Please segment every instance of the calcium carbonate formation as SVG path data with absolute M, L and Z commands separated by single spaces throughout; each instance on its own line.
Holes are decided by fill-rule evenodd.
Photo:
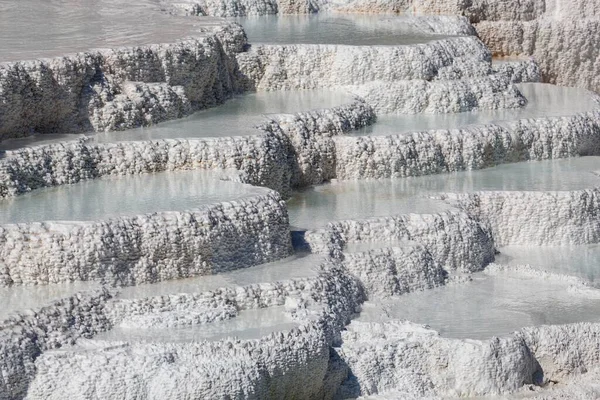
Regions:
M 539 0 L 521 2 L 412 0 L 390 2 L 355 0 L 188 0 L 84 1 L 81 8 L 64 0 L 48 3 L 30 0 L 0 7 L 0 300 L 0 399 L 425 399 L 472 398 L 593 399 L 600 397 L 600 249 L 600 98 L 597 94 L 598 4 L 576 0 L 561 3 Z M 44 31 L 37 28 L 46 17 L 60 22 Z

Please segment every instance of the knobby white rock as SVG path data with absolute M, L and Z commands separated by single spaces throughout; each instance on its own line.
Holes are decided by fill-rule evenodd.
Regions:
M 598 216 L 600 104 L 595 93 L 528 82 L 551 81 L 595 88 L 593 39 L 598 7 L 575 0 L 560 5 L 549 1 L 452 3 L 440 0 L 392 2 L 352 0 L 315 1 L 207 0 L 114 3 L 104 0 L 85 9 L 106 11 L 97 20 L 70 7 L 70 26 L 112 26 L 118 39 L 82 32 L 65 45 L 57 34 L 68 25 L 49 28 L 45 37 L 19 48 L 7 33 L 0 42 L 0 109 L 0 138 L 6 139 L 0 161 L 0 286 L 4 309 L 0 326 L 0 399 L 108 399 L 221 398 L 252 399 L 441 398 L 497 395 L 592 399 L 597 397 L 600 296 L 594 277 L 600 257 L 593 248 L 600 240 Z M 325 12 L 414 11 L 450 14 L 446 16 L 320 14 L 237 19 L 242 25 L 206 17 Z M 21 3 L 0 13 L 1 26 L 27 26 L 18 12 Z M 53 3 L 34 8 L 31 19 L 54 7 L 63 18 L 68 10 Z M 493 55 L 534 56 L 496 60 Z M 139 16 L 140 22 L 128 28 L 126 22 Z M 94 50 L 102 39 L 110 49 Z

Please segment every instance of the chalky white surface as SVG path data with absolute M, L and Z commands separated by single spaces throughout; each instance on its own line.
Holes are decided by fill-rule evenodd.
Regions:
M 500 108 L 488 110 L 484 109 L 454 113 L 422 113 L 411 115 L 385 115 L 378 118 L 377 123 L 366 127 L 355 133 L 362 135 L 386 135 L 397 134 L 414 131 L 452 129 L 474 124 L 500 123 L 522 119 L 566 116 L 600 109 L 599 97 L 594 93 L 584 89 L 557 86 L 548 84 L 534 83 L 526 83 L 516 85 L 518 89 L 528 101 L 522 108 L 512 108 L 508 109 Z
M 593 256 L 555 258 L 567 268 L 544 268 L 553 254 L 526 254 L 533 266 L 518 265 L 518 250 L 507 263 L 467 277 L 493 261 L 495 245 L 550 245 L 600 242 L 598 157 L 526 163 L 426 177 L 372 181 L 343 181 L 339 178 L 387 178 L 484 168 L 507 162 L 599 154 L 600 121 L 594 96 L 585 91 L 539 86 L 519 86 L 530 102 L 524 109 L 509 112 L 483 111 L 523 106 L 523 98 L 511 83 L 539 79 L 539 70 L 529 62 L 490 63 L 491 53 L 476 37 L 434 37 L 475 33 L 464 19 L 452 17 L 316 17 L 269 18 L 267 32 L 277 32 L 277 38 L 248 48 L 240 28 L 217 24 L 193 40 L 131 50 L 120 48 L 58 60 L 0 65 L 0 89 L 13 86 L 21 94 L 0 106 L 2 137 L 44 132 L 124 129 L 181 117 L 221 102 L 241 89 L 302 89 L 366 83 L 359 91 L 364 98 L 334 109 L 335 94 L 308 99 L 309 108 L 329 108 L 293 114 L 269 115 L 258 136 L 228 137 L 249 132 L 261 114 L 304 110 L 304 96 L 287 103 L 294 94 L 267 94 L 273 99 L 259 105 L 262 94 L 249 95 L 256 109 L 241 101 L 204 113 L 206 125 L 198 132 L 195 119 L 173 123 L 174 132 L 155 135 L 141 130 L 126 139 L 128 132 L 109 134 L 103 143 L 88 141 L 35 146 L 7 153 L 2 163 L 2 197 L 103 176 L 170 170 L 168 177 L 202 175 L 172 170 L 234 168 L 239 180 L 289 193 L 290 189 L 340 179 L 295 195 L 290 202 L 293 224 L 306 230 L 307 247 L 333 257 L 327 268 L 316 255 L 232 271 L 290 255 L 288 216 L 278 193 L 225 182 L 214 187 L 190 178 L 151 182 L 153 175 L 122 179 L 142 184 L 111 188 L 103 179 L 84 183 L 92 188 L 79 193 L 77 218 L 102 219 L 102 223 L 4 225 L 0 275 L 4 284 L 49 283 L 86 279 L 129 285 L 165 281 L 126 289 L 116 300 L 100 294 L 79 293 L 40 309 L 53 296 L 31 296 L 33 310 L 10 318 L 10 329 L 3 329 L 0 398 L 22 397 L 29 390 L 29 398 L 283 398 L 292 393 L 299 398 L 351 397 L 388 392 L 403 398 L 507 394 L 544 379 L 567 380 L 598 365 L 600 323 L 530 327 L 509 336 L 507 332 L 527 325 L 595 320 L 600 299 L 597 290 L 576 277 L 592 279 Z M 574 0 L 565 6 L 539 0 L 523 4 L 476 1 L 464 6 L 431 0 L 419 4 L 346 1 L 201 0 L 172 5 L 168 12 L 220 15 L 302 12 L 325 8 L 359 11 L 416 9 L 460 13 L 478 20 L 484 39 L 491 43 L 484 19 L 559 19 L 566 15 L 597 15 L 597 9 Z M 74 185 L 33 192 L 4 204 L 20 204 L 7 221 L 27 221 L 71 215 Z M 392 128 L 383 116 L 378 125 L 383 135 L 349 136 L 349 131 L 369 125 L 380 112 L 456 113 L 450 117 L 417 115 L 414 123 Z M 390 316 L 383 324 L 355 321 L 342 330 L 365 297 L 382 305 Z M 396 302 L 406 302 L 410 320 L 441 326 L 442 335 L 396 318 Z M 565 63 L 557 80 L 576 74 L 589 85 L 595 73 Z M 58 351 L 50 350 L 102 332 L 96 340 Z M 226 113 L 246 113 L 258 116 L 221 124 Z M 341 23 L 350 34 L 336 37 L 330 26 Z M 206 205 L 201 210 L 169 212 L 198 202 Z M 448 339 L 498 336 L 487 341 Z M 439 131 L 403 134 L 407 131 L 434 128 Z M 82 87 L 91 87 L 90 97 L 80 96 Z M 546 26 L 543 20 L 517 26 Z M 208 133 L 218 139 L 193 139 Z M 583 398 L 594 390 L 574 391 Z M 184 134 L 192 139 L 171 140 Z
M 225 137 L 263 134 L 265 131 L 256 128 L 267 121 L 273 114 L 290 113 L 330 108 L 352 102 L 354 96 L 343 90 L 320 90 L 265 92 L 251 93 L 240 95 L 228 100 L 222 105 L 218 107 L 200 111 L 187 118 L 162 123 L 154 126 L 128 130 L 124 132 L 103 132 L 92 137 L 99 142 L 110 142 L 136 140 L 147 140 L 210 137 Z
M 443 39 L 418 45 L 392 46 L 350 46 L 326 44 L 300 45 L 253 45 L 248 52 L 238 54 L 236 58 L 246 79 L 246 87 L 261 90 L 275 90 L 301 88 L 318 88 L 362 84 L 377 80 L 388 81 L 418 79 L 430 80 L 442 71 L 453 65 L 455 60 L 466 58 L 472 60 L 474 64 L 490 66 L 491 54 L 476 37 L 469 36 Z M 299 63 L 298 60 L 307 60 Z
M 290 255 L 291 249 L 287 213 L 278 193 L 271 192 L 234 201 L 215 203 L 196 209 L 156 212 L 143 215 L 121 216 L 99 221 L 49 222 L 37 222 L 3 225 L 0 234 L 2 244 L 0 278 L 3 285 L 20 284 L 40 284 L 67 282 L 82 280 L 100 280 L 111 284 L 130 285 L 216 273 L 276 260 Z
M 34 133 L 75 133 L 93 131 L 122 130 L 186 116 L 197 110 L 220 104 L 237 91 L 234 54 L 241 51 L 245 43 L 245 36 L 239 25 L 227 24 L 223 21 L 210 21 L 206 31 L 196 36 L 187 38 L 178 37 L 170 42 L 148 43 L 137 46 L 115 46 L 68 55 L 63 52 L 53 58 L 46 58 L 27 61 L 0 62 L 0 91 L 2 98 L 0 105 L 0 139 L 28 136 Z

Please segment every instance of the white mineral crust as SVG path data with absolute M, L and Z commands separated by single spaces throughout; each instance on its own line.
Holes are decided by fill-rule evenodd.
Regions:
M 600 298 L 600 290 L 574 267 L 561 270 L 495 256 L 506 246 L 567 246 L 600 243 L 600 187 L 595 157 L 584 158 L 568 173 L 543 163 L 549 174 L 535 177 L 504 164 L 600 154 L 600 97 L 582 90 L 563 98 L 562 92 L 526 90 L 517 83 L 543 81 L 600 89 L 597 64 L 600 5 L 584 0 L 553 1 L 331 0 L 161 0 L 159 13 L 184 14 L 203 28 L 161 44 L 118 46 L 35 60 L 0 62 L 0 139 L 88 132 L 90 137 L 13 147 L 0 158 L 1 206 L 26 205 L 30 195 L 45 209 L 19 221 L 20 208 L 0 224 L 0 286 L 7 297 L 0 327 L 0 399 L 281 399 L 326 399 L 367 398 L 433 399 L 498 395 L 502 398 L 594 399 L 599 397 L 600 322 L 593 316 L 574 317 L 562 325 L 516 326 L 517 331 L 486 340 L 462 339 L 393 316 L 390 304 L 447 289 L 460 291 L 480 279 L 517 279 L 559 287 L 560 296 L 588 311 Z M 136 212 L 99 215 L 69 209 L 73 221 L 37 219 L 36 215 L 65 215 L 45 197 L 55 191 L 111 177 L 126 180 L 161 172 L 172 178 L 182 169 L 198 174 L 221 169 L 239 194 L 182 208 L 169 191 L 153 190 L 170 207 Z M 128 129 L 180 118 L 248 91 L 304 90 L 331 87 L 349 94 L 344 103 L 286 113 L 261 112 L 232 136 L 224 123 L 222 135 L 148 138 L 133 140 Z M 310 44 L 285 33 L 283 18 L 268 26 L 291 42 L 251 43 L 239 24 L 198 17 L 309 13 L 319 11 L 438 13 L 444 16 L 381 16 L 377 33 L 395 42 Z M 380 134 L 363 134 L 372 125 L 391 116 L 412 127 L 410 118 L 459 114 L 476 123 L 403 130 L 401 125 Z M 345 206 L 348 217 L 291 232 L 286 200 L 290 195 L 306 209 L 335 213 Z M 427 212 L 405 212 L 398 192 L 383 191 L 392 205 L 359 210 L 364 192 L 376 198 L 392 177 L 404 183 L 398 186 Z M 424 180 L 429 175 L 473 170 L 456 174 L 454 182 Z M 376 19 L 343 17 L 368 30 Z M 101 131 L 118 131 L 118 141 L 92 134 Z M 142 206 L 145 196 L 114 199 Z M 370 187 L 342 183 L 351 180 L 374 180 Z M 475 114 L 505 110 L 503 119 Z M 292 243 L 312 254 L 292 256 Z M 301 18 L 290 27 L 312 27 Z M 339 192 L 355 189 L 351 202 Z M 318 196 L 303 196 L 301 190 L 314 190 Z M 519 57 L 492 61 L 492 55 Z

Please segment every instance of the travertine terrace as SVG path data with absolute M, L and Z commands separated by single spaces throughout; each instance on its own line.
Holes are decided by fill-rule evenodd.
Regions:
M 326 0 L 83 0 L 26 0 L 0 4 L 0 337 L 0 399 L 432 399 L 469 398 L 598 399 L 600 395 L 600 126 L 598 9 L 596 1 L 568 1 Z

